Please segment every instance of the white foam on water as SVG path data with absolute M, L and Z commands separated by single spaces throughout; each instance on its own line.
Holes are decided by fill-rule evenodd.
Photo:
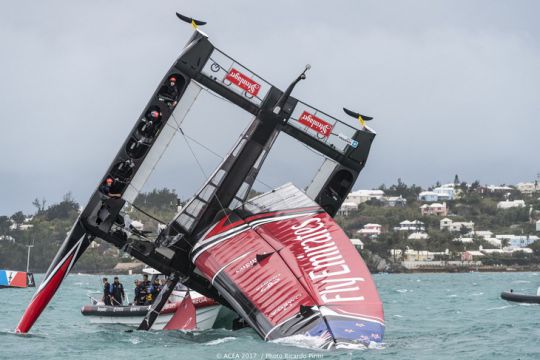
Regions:
M 203 345 L 209 346 L 212 346 L 235 340 L 237 338 L 235 337 L 223 337 L 225 338 L 216 339 L 208 342 Z
M 303 348 L 316 349 L 320 349 L 325 342 L 325 338 L 314 336 L 309 336 L 299 334 L 286 337 L 280 338 L 270 341 L 270 342 L 283 345 L 290 345 Z
M 135 337 L 131 337 L 129 340 L 129 342 L 135 345 L 140 343 L 142 342 L 139 338 Z
M 531 281 L 523 280 L 516 280 L 511 282 L 514 284 L 518 284 L 531 283 Z
M 397 289 L 396 292 L 403 293 L 405 293 L 409 291 L 410 290 L 404 289 Z
M 517 305 L 505 305 L 507 306 L 496 307 L 494 308 L 490 308 L 486 309 L 486 311 L 501 310 L 508 308 L 510 308 L 515 306 Z
M 485 294 L 482 292 L 478 292 L 480 293 L 474 293 L 470 295 L 472 296 L 481 296 Z

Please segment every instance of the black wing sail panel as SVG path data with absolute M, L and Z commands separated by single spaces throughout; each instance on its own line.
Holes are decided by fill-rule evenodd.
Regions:
M 200 90 L 200 86 L 192 82 L 192 75 L 198 73 L 212 49 L 201 32 L 195 32 L 179 58 L 164 77 L 99 184 L 68 235 L 50 266 L 45 278 L 22 317 L 16 330 L 23 333 L 27 333 L 56 292 L 62 281 L 95 236 L 103 238 L 118 246 L 123 245 L 122 241 L 111 236 L 110 231 L 126 201 L 133 201 L 167 146 Z M 105 194 L 102 186 L 109 177 L 114 181 Z M 175 84 L 171 85 L 170 79 L 175 78 Z M 110 196 L 117 193 L 122 196 Z

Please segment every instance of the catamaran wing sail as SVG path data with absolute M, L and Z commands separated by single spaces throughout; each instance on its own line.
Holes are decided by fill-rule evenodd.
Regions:
M 27 333 L 57 290 L 62 281 L 78 259 L 86 249 L 94 237 L 100 237 L 120 247 L 126 244 L 126 236 L 121 227 L 120 211 L 126 202 L 132 203 L 172 139 L 202 88 L 187 73 L 180 70 L 187 66 L 192 71 L 197 71 L 197 64 L 205 54 L 198 52 L 194 55 L 191 48 L 205 37 L 195 32 L 177 61 L 166 74 L 116 156 L 108 170 L 75 223 L 50 266 L 41 284 L 17 327 L 16 332 Z M 193 60 L 189 64 L 185 59 Z M 113 181 L 107 183 L 108 178 Z
M 369 271 L 357 251 L 340 228 L 326 212 L 293 185 L 286 185 L 271 192 L 253 199 L 211 227 L 204 237 L 193 248 L 192 257 L 196 266 L 222 294 L 239 314 L 265 339 L 269 340 L 298 334 L 319 337 L 321 348 L 369 346 L 371 342 L 381 343 L 384 332 L 384 321 L 382 305 Z

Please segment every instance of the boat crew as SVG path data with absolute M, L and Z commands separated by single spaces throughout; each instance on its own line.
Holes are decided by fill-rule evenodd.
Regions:
M 176 105 L 179 93 L 176 86 L 177 80 L 175 76 L 171 76 L 168 80 L 168 82 L 162 86 L 159 92 L 159 99 L 167 104 L 171 108 Z
M 119 278 L 114 276 L 114 280 L 112 285 L 111 286 L 112 304 L 115 306 L 122 306 L 125 298 L 125 294 L 124 291 L 123 284 L 119 282 Z
M 111 305 L 111 296 L 112 298 L 111 290 L 111 286 L 107 278 L 103 278 L 103 296 L 102 301 L 103 301 L 105 305 Z
M 102 194 L 106 196 L 105 200 L 109 198 L 117 198 L 121 197 L 121 194 L 117 193 L 113 193 L 111 192 L 113 183 L 114 182 L 113 178 L 109 177 L 108 177 L 105 182 L 105 183 L 100 186 L 99 189 Z
M 112 177 L 108 177 L 105 182 L 99 188 L 100 194 L 101 192 L 102 205 L 97 214 L 96 223 L 98 225 L 105 221 L 109 215 L 109 208 L 105 201 L 111 198 L 120 198 L 122 194 L 116 193 L 112 193 L 112 186 L 114 181 Z

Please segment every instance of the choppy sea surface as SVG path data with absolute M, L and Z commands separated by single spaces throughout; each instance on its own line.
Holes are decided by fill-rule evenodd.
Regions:
M 102 358 L 117 359 L 291 359 L 487 359 L 540 359 L 540 306 L 511 304 L 500 299 L 500 292 L 512 288 L 516 292 L 535 294 L 540 282 L 540 273 L 462 273 L 458 274 L 378 274 L 374 276 L 384 305 L 386 324 L 384 346 L 380 349 L 335 351 L 323 351 L 311 348 L 307 339 L 295 338 L 277 342 L 263 342 L 251 328 L 237 331 L 221 329 L 191 332 L 172 331 L 126 332 L 129 328 L 119 325 L 92 325 L 80 314 L 80 307 L 88 302 L 88 294 L 99 297 L 95 292 L 101 288 L 99 275 L 69 275 L 57 294 L 28 335 L 17 335 L 13 332 L 35 289 L 0 289 L 0 359 L 55 359 L 59 358 L 96 359 Z M 122 276 L 121 280 L 131 293 L 134 276 Z M 38 283 L 42 276 L 37 276 Z

